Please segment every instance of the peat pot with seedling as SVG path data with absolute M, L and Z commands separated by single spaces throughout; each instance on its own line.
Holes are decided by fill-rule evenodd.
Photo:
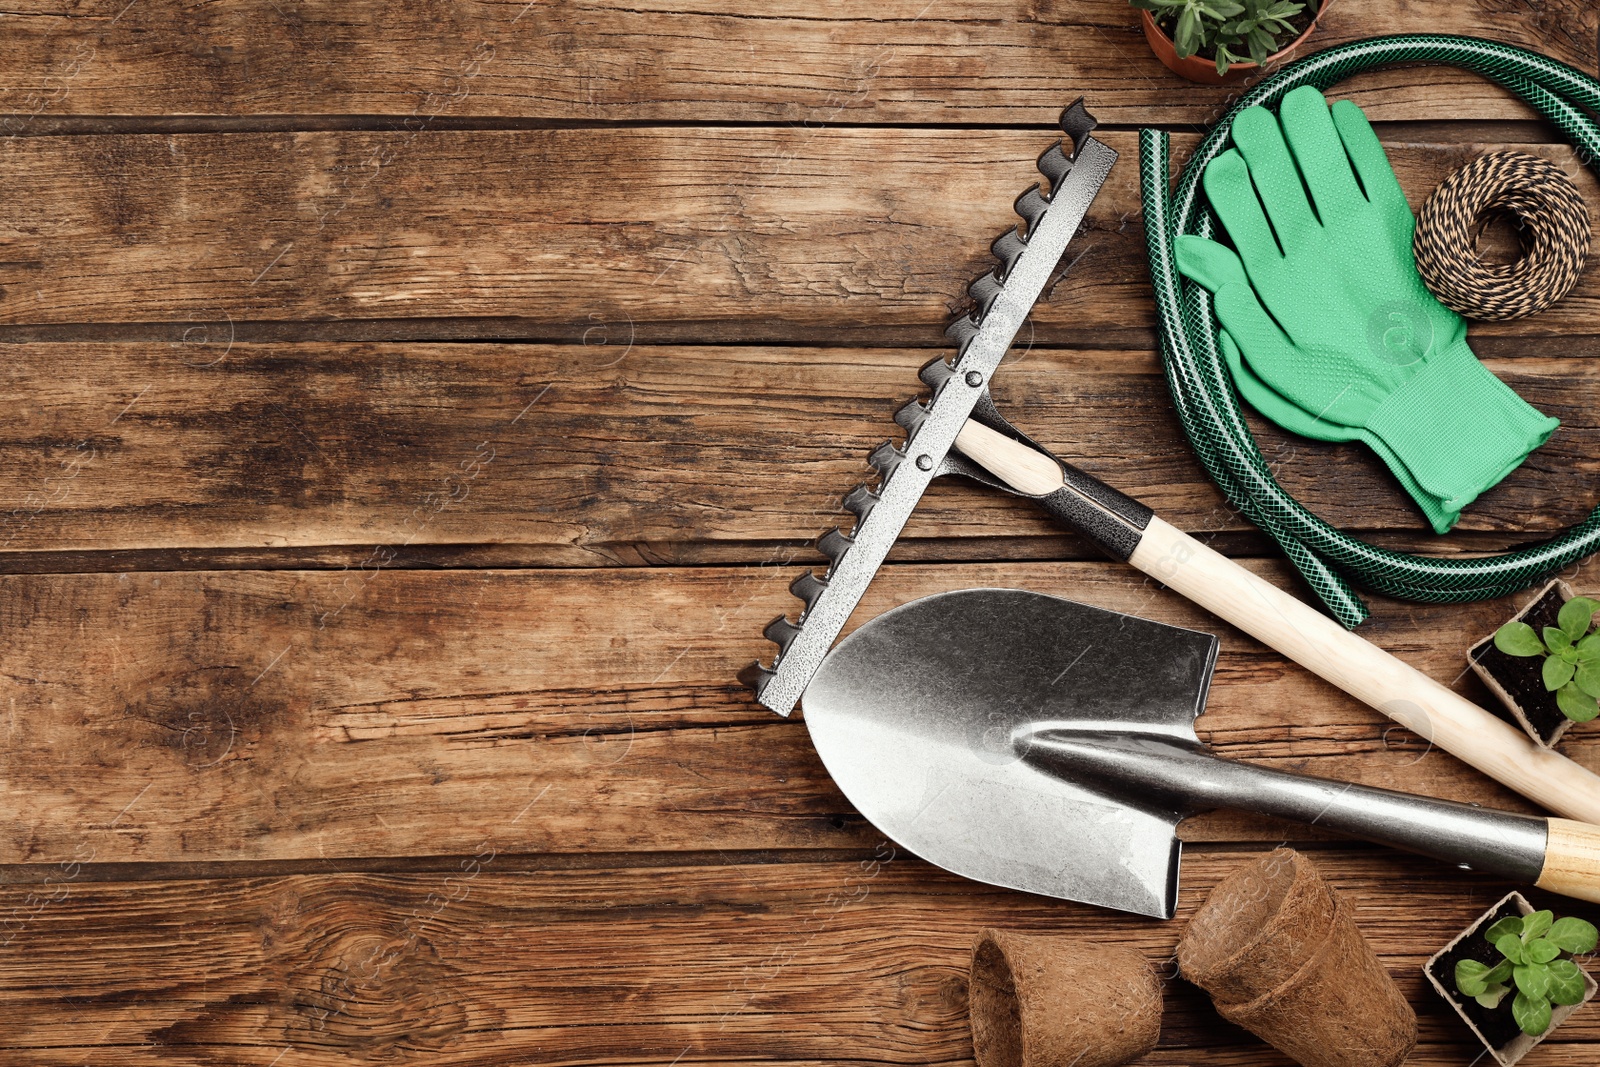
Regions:
M 1518 615 L 1472 647 L 1468 655 L 1468 663 L 1529 734 L 1542 745 L 1553 746 L 1573 723 L 1591 722 L 1600 712 L 1600 632 L 1594 629 L 1599 601 L 1574 594 L 1563 582 L 1552 582 Z
M 1425 970 L 1431 984 L 1449 1001 L 1502 1067 L 1514 1064 L 1600 988 L 1572 957 L 1593 952 L 1597 942 L 1597 927 L 1580 918 L 1555 916 L 1550 910 L 1535 911 L 1519 893 L 1511 893 L 1427 963 Z

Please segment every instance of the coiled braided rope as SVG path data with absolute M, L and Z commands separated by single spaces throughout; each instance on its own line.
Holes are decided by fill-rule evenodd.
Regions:
M 1350 582 L 1383 594 L 1419 602 L 1456 603 L 1507 596 L 1600 549 L 1600 510 L 1556 537 L 1503 555 L 1439 558 L 1387 550 L 1341 532 L 1307 510 L 1276 482 L 1248 427 L 1219 349 L 1209 293 L 1178 275 L 1173 244 L 1180 233 L 1211 236 L 1216 226 L 1201 192 L 1201 174 L 1208 163 L 1228 147 L 1231 123 L 1240 110 L 1257 105 L 1274 106 L 1288 91 L 1307 83 L 1325 90 L 1353 74 L 1376 67 L 1418 63 L 1448 64 L 1477 72 L 1507 88 L 1552 122 L 1571 142 L 1592 169 L 1600 158 L 1600 80 L 1565 64 L 1521 48 L 1475 38 L 1426 34 L 1377 37 L 1329 48 L 1294 63 L 1248 89 L 1195 149 L 1170 197 L 1168 135 L 1163 131 L 1141 130 L 1141 162 L 1146 239 L 1165 372 L 1178 418 L 1199 460 L 1239 512 L 1274 538 L 1337 619 L 1353 628 L 1368 614 Z
M 1419 213 L 1413 244 L 1417 268 L 1425 283 L 1442 303 L 1468 318 L 1491 321 L 1514 320 L 1543 310 L 1567 294 L 1577 283 L 1589 251 L 1591 235 L 1588 212 L 1576 186 L 1561 168 L 1542 158 L 1521 151 L 1484 154 L 1448 177 L 1431 195 Z M 1524 253 L 1510 265 L 1486 264 L 1474 252 L 1477 236 L 1494 215 L 1509 216 L 1516 221 Z

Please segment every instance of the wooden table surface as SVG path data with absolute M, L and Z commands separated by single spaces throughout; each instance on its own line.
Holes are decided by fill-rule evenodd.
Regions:
M 309 0 L 19 0 L 0 21 L 0 672 L 0 1063 L 14 1065 L 966 1063 L 965 956 L 980 926 L 1060 931 L 1136 945 L 1167 974 L 1183 921 L 1224 873 L 1285 839 L 1308 851 L 1340 889 L 1421 1017 L 1416 1065 L 1468 1064 L 1480 1050 L 1421 980 L 1419 964 L 1509 887 L 1390 851 L 1233 813 L 1191 821 L 1179 919 L 1167 924 L 985 887 L 943 873 L 889 845 L 839 795 L 813 753 L 802 721 L 769 715 L 734 681 L 823 529 L 930 357 L 1068 101 L 1083 93 L 1122 158 L 995 396 L 1033 434 L 1284 587 L 1307 596 L 1269 542 L 1231 511 L 1185 446 L 1160 377 L 1137 199 L 1136 129 L 1159 124 L 1187 151 L 1228 94 L 1178 81 L 1151 57 L 1123 0 L 885 0 L 879 4 Z M 1224 650 L 1201 733 L 1228 756 L 1531 811 L 1488 780 L 1007 498 L 942 483 L 925 499 L 856 618 L 938 589 L 1019 585 L 1220 633 Z M 1366 453 L 1260 432 L 1283 481 L 1321 516 L 1383 542 L 1457 554 L 1541 538 L 1588 513 L 1600 460 L 1594 348 L 1600 274 L 1535 319 L 1472 329 L 1478 354 L 1564 428 L 1440 541 Z M 1413 198 L 1491 144 L 1558 159 L 1597 205 L 1595 182 L 1531 112 L 1491 85 L 1448 69 L 1412 68 L 1360 76 L 1337 90 L 1369 109 Z M 1337 0 L 1318 42 L 1428 29 L 1507 39 L 1594 71 L 1599 17 L 1591 0 Z M 1461 655 L 1521 601 L 1441 608 L 1376 599 L 1367 637 L 1480 701 Z M 1201 993 L 1172 976 L 1156 1065 L 1282 1065 L 1289 1061 L 1216 1016 Z M 1600 1009 L 1588 1008 L 1525 1062 L 1533 1067 L 1593 1064 L 1600 1055 Z M 1600 729 L 1578 727 L 1565 751 L 1600 768 Z

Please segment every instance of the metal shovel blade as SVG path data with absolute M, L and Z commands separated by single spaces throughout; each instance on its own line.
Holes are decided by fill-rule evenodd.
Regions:
M 831 775 L 856 808 L 885 834 L 930 862 L 966 877 L 992 884 L 1162 918 L 1175 911 L 1180 845 L 1174 830 L 1184 813 L 1092 793 L 1033 768 L 1020 755 L 1015 740 L 1043 722 L 1060 721 L 1195 741 L 1193 720 L 1202 711 L 1217 652 L 1215 637 L 1023 590 L 972 589 L 926 597 L 894 609 L 862 626 L 832 651 L 806 689 L 802 705 L 814 744 Z

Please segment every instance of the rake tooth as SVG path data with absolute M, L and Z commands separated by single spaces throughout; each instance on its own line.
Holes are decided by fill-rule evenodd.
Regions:
M 855 515 L 858 525 L 865 520 L 868 514 L 880 498 L 873 490 L 866 485 L 858 485 L 843 497 L 843 508 Z
M 1023 193 L 1016 201 L 1014 205 L 1016 212 L 1026 221 L 1026 231 L 1030 234 L 1037 223 L 1049 206 L 1049 201 L 1036 183 Z
M 978 334 L 980 329 L 979 324 L 969 316 L 963 315 L 954 320 L 945 330 L 946 335 L 955 342 L 960 353 L 964 353 L 965 349 Z M 936 385 L 923 376 L 924 383 L 932 386 Z M 937 360 L 933 362 L 942 362 L 942 360 Z M 922 368 L 925 372 L 928 367 Z
M 758 699 L 767 682 L 774 676 L 775 671 L 756 660 L 740 670 L 738 677 L 739 681 L 754 691 Z
M 968 292 L 978 304 L 980 321 L 1004 289 L 1003 281 L 993 271 L 983 275 L 973 281 L 968 288 Z
M 817 546 L 818 550 L 830 560 L 829 574 L 832 568 L 837 565 L 852 545 L 853 541 L 840 530 L 835 528 L 826 532 L 818 539 Z
M 785 616 L 781 615 L 771 621 L 763 630 L 764 636 L 778 646 L 780 656 L 784 653 L 800 631 L 800 627 Z
M 929 408 L 917 399 L 913 399 L 901 407 L 895 414 L 894 419 L 907 433 L 907 444 L 914 437 L 917 429 L 926 417 Z
M 1003 282 L 1009 274 L 1016 261 L 1026 249 L 1026 241 L 1014 227 L 1001 235 L 992 243 L 991 250 L 1000 263 L 994 272 Z
M 813 572 L 808 570 L 799 575 L 791 584 L 789 588 L 793 594 L 804 602 L 806 611 L 809 611 L 817 599 L 827 587 L 827 581 L 820 578 Z
M 952 366 L 942 357 L 937 357 L 923 366 L 918 373 L 919 379 L 936 394 L 945 381 L 954 376 L 956 372 Z M 964 318 L 956 321 L 971 321 Z
M 1059 126 L 1073 142 L 1073 150 L 1070 158 L 1075 160 L 1092 131 L 1097 128 L 1098 123 L 1084 106 L 1081 96 L 1065 109 L 1059 118 Z
M 906 457 L 906 453 L 896 447 L 893 441 L 885 441 L 872 451 L 868 457 L 868 463 L 879 472 L 883 483 L 887 483 L 900 464 Z
M 1073 160 L 1064 152 L 1062 143 L 1058 142 L 1039 156 L 1037 163 L 1038 168 L 1050 181 L 1052 189 L 1058 186 L 1073 164 Z

